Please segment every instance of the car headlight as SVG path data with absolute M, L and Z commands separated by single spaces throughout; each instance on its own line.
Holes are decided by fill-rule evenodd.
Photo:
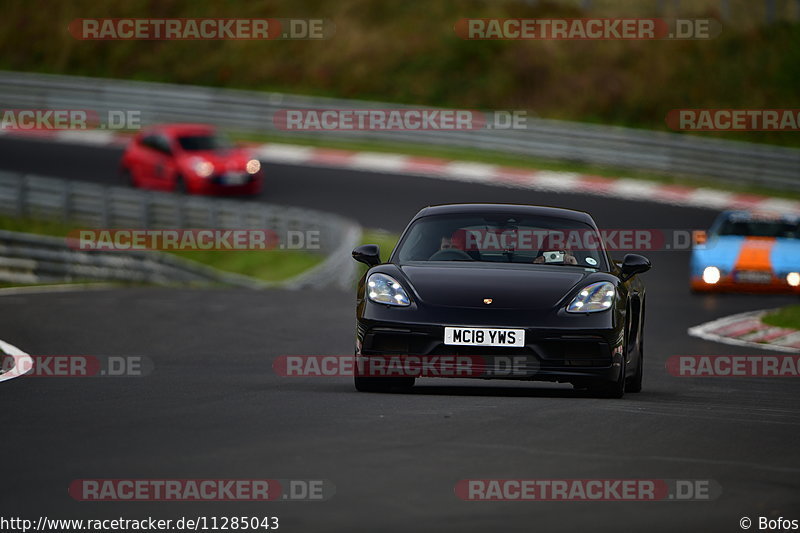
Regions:
M 796 287 L 800 286 L 800 273 L 796 272 L 791 272 L 787 274 L 786 279 L 787 283 L 792 287 Z
M 214 171 L 214 165 L 210 162 L 204 159 L 198 157 L 193 160 L 192 164 L 192 168 L 197 175 L 204 178 L 208 177 L 212 175 Z
M 375 273 L 370 276 L 367 283 L 367 292 L 369 299 L 376 303 L 399 306 L 410 306 L 410 299 L 401 285 L 393 278 L 387 275 L 379 273 Z
M 603 311 L 609 309 L 613 304 L 616 292 L 613 284 L 609 282 L 597 282 L 584 287 L 575 297 L 566 308 L 567 312 L 578 313 L 587 313 Z
M 702 276 L 703 281 L 708 284 L 716 284 L 721 278 L 721 272 L 717 267 L 709 266 L 704 269 Z
M 256 174 L 261 168 L 261 162 L 256 159 L 252 159 L 247 162 L 245 169 L 246 168 L 247 173 L 252 174 Z

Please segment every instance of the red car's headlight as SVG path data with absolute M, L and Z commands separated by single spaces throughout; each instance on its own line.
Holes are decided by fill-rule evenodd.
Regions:
M 261 169 L 261 165 L 259 161 L 256 159 L 252 159 L 247 162 L 246 167 L 246 171 L 250 174 L 255 174 Z

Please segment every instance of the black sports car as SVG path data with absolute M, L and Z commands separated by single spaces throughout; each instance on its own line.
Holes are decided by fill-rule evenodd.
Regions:
M 498 204 L 455 204 L 425 207 L 409 222 L 388 262 L 382 264 L 377 245 L 362 245 L 353 251 L 354 258 L 370 267 L 358 284 L 355 385 L 360 392 L 412 387 L 417 377 L 458 377 L 562 381 L 607 397 L 622 397 L 625 392 L 639 392 L 642 388 L 645 287 L 637 275 L 650 269 L 650 261 L 639 255 L 627 254 L 621 264 L 610 259 L 590 214 L 561 208 Z

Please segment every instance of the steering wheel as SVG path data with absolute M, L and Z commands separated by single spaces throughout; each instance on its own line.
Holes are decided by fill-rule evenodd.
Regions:
M 467 260 L 474 260 L 471 256 L 464 251 L 456 248 L 451 248 L 437 251 L 431 257 L 430 255 L 429 261 L 442 261 Z

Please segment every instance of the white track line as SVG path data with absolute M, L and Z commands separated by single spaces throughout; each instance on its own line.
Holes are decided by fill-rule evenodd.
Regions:
M 107 283 L 96 283 L 94 284 L 70 284 L 48 285 L 25 287 L 12 287 L 0 289 L 0 295 L 51 293 L 68 292 L 84 290 L 91 290 L 109 288 L 115 285 Z M 0 373 L 0 382 L 19 377 L 29 372 L 33 367 L 33 359 L 28 354 L 16 347 L 4 341 L 0 340 L 0 350 L 14 359 L 14 365 L 12 369 L 4 373 Z
M 743 346 L 753 348 L 793 353 L 800 353 L 800 350 L 794 348 L 772 344 L 747 341 L 714 333 L 720 329 L 741 320 L 751 318 L 758 318 L 773 310 L 760 310 L 733 315 L 695 326 L 688 329 L 687 333 L 691 336 L 711 341 L 718 342 L 730 345 Z
M 0 382 L 9 380 L 18 377 L 30 371 L 33 367 L 33 360 L 29 355 L 18 348 L 1 340 L 0 341 L 0 350 L 14 359 L 14 365 L 12 369 L 7 372 L 0 374 Z

